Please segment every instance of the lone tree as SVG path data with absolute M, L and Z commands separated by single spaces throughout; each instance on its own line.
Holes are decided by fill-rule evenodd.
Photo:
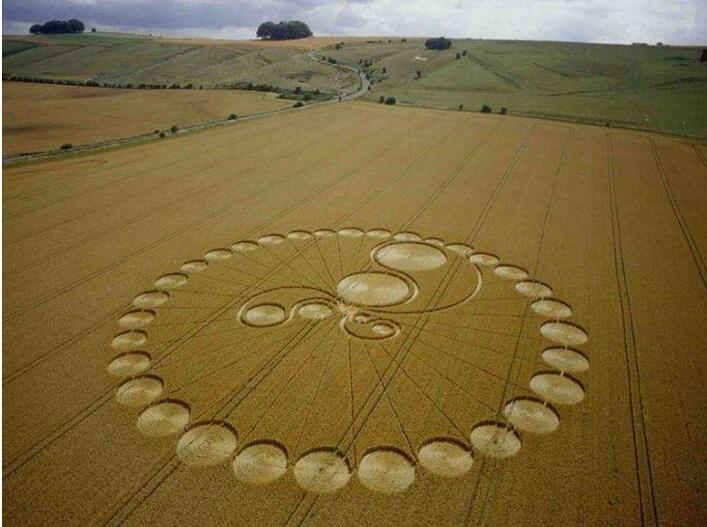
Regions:
M 425 47 L 428 49 L 445 50 L 451 48 L 452 44 L 452 40 L 444 37 L 437 38 L 430 38 L 425 41 Z
M 276 24 L 269 21 L 261 24 L 256 33 L 257 36 L 264 39 L 277 40 L 286 40 L 304 38 L 312 36 L 312 32 L 304 22 L 298 21 L 282 21 Z
M 30 27 L 29 32 L 33 34 L 50 34 L 73 33 L 80 33 L 84 31 L 85 27 L 84 23 L 77 19 L 71 19 L 66 21 L 58 20 L 52 20 L 42 24 L 35 24 Z

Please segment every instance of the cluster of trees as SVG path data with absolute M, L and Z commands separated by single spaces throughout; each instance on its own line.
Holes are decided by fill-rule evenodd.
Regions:
M 70 19 L 65 21 L 61 20 L 52 20 L 42 24 L 34 24 L 29 29 L 30 34 L 50 34 L 73 33 L 81 33 L 85 30 L 85 26 L 83 22 L 77 19 Z
M 428 49 L 445 50 L 451 48 L 452 44 L 452 40 L 444 37 L 437 38 L 430 38 L 425 41 L 425 47 Z
M 256 34 L 258 38 L 273 40 L 289 40 L 309 37 L 313 35 L 309 27 L 304 22 L 298 21 L 282 21 L 276 24 L 270 20 L 261 24 L 258 28 Z

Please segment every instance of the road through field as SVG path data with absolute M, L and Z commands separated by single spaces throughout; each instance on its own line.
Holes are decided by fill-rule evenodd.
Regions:
M 707 470 L 704 380 L 707 304 L 704 282 L 706 243 L 703 146 L 652 135 L 518 118 L 344 102 L 122 149 L 7 169 L 4 176 L 3 520 L 9 525 L 149 525 L 231 523 L 242 525 L 702 525 L 707 519 L 701 496 Z

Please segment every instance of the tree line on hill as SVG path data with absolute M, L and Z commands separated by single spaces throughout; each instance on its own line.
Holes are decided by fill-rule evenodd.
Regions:
M 256 35 L 259 38 L 269 40 L 287 40 L 305 38 L 313 35 L 309 27 L 303 22 L 294 20 L 292 21 L 282 21 L 277 24 L 271 21 L 264 22 L 257 28 Z
M 74 33 L 81 33 L 85 30 L 85 26 L 83 22 L 77 19 L 71 19 L 67 20 L 52 20 L 42 24 L 34 24 L 29 29 L 30 34 L 51 34 Z

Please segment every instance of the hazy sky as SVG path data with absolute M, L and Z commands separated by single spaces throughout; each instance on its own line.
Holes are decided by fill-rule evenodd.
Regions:
M 53 19 L 80 18 L 88 26 L 108 30 L 122 30 L 181 35 L 197 35 L 224 38 L 252 38 L 258 23 L 267 20 L 299 19 L 307 22 L 316 35 L 377 35 L 436 36 L 630 43 L 636 41 L 707 45 L 707 0 L 249 0 L 3 0 L 3 33 L 26 33 L 30 24 Z

